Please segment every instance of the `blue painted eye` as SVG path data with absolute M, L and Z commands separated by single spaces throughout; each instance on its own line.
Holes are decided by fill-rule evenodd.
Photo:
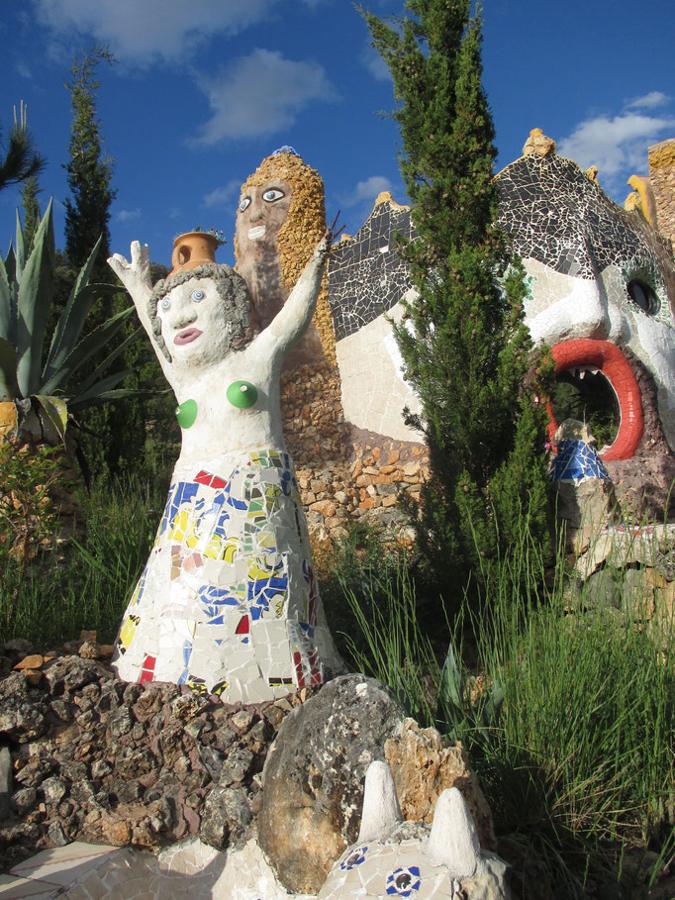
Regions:
M 191 297 L 194 302 L 199 302 L 203 300 L 205 296 L 205 291 L 197 289 L 192 292 Z
M 240 212 L 246 211 L 251 202 L 251 198 L 247 196 L 241 199 L 238 207 Z
M 269 203 L 275 202 L 285 196 L 284 192 L 278 189 L 269 189 L 262 194 L 262 199 Z
M 160 306 L 162 310 L 166 310 L 170 309 L 171 303 L 168 297 L 164 297 L 160 302 Z

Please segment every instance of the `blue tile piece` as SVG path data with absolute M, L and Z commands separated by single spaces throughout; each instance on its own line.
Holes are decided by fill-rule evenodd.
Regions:
M 553 481 L 562 481 L 578 483 L 590 478 L 601 479 L 608 479 L 609 475 L 602 461 L 593 447 L 589 444 L 579 439 L 567 439 L 560 441 L 558 447 L 558 452 L 553 461 L 549 475 Z

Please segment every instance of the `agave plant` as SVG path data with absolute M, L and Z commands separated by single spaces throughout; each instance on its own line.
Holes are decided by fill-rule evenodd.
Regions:
M 93 302 L 99 297 L 119 292 L 120 288 L 110 284 L 89 283 L 90 275 L 101 243 L 100 238 L 77 277 L 65 307 L 58 320 L 45 358 L 44 353 L 45 333 L 54 292 L 55 255 L 52 206 L 51 200 L 36 232 L 30 253 L 26 256 L 23 232 L 18 214 L 15 246 L 11 246 L 4 263 L 0 260 L 0 441 L 8 432 L 53 444 L 64 440 L 67 424 L 74 413 L 88 406 L 127 396 L 134 392 L 116 387 L 131 370 L 108 372 L 135 334 L 114 346 L 101 362 L 92 367 L 92 360 L 98 360 L 101 352 L 119 333 L 125 321 L 133 310 L 132 305 L 83 335 L 86 318 Z

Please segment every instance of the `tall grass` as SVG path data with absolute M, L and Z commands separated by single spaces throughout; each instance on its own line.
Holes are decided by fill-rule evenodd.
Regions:
M 361 591 L 345 591 L 359 634 L 349 641 L 357 666 L 390 686 L 417 718 L 463 740 L 478 771 L 494 815 L 501 853 L 519 869 L 522 897 L 585 897 L 593 882 L 619 885 L 623 856 L 633 847 L 660 853 L 652 878 L 671 852 L 675 792 L 673 774 L 675 683 L 672 659 L 672 630 L 658 635 L 608 611 L 588 611 L 583 588 L 573 609 L 566 588 L 564 549 L 560 547 L 554 569 L 545 568 L 543 550 L 531 540 L 526 526 L 509 554 L 481 573 L 485 595 L 464 600 L 463 615 L 445 632 L 452 651 L 443 671 L 434 655 L 430 638 L 418 633 L 414 592 L 408 571 L 398 561 L 384 558 L 375 571 L 363 573 Z M 446 627 L 440 613 L 438 629 Z M 462 659 L 471 659 L 471 670 Z
M 99 640 L 108 641 L 114 637 L 130 594 L 147 558 L 162 506 L 137 479 L 129 478 L 114 483 L 95 485 L 90 495 L 82 499 L 83 527 L 76 529 L 76 535 L 25 566 L 8 557 L 2 559 L 0 567 L 0 619 L 4 624 L 1 639 L 23 637 L 44 648 L 78 637 L 81 629 L 96 629 Z

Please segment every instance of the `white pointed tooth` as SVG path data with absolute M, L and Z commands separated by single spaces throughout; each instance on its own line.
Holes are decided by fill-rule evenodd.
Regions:
M 591 368 L 590 370 L 593 375 L 598 375 L 600 370 L 597 368 Z
M 390 768 L 385 762 L 373 761 L 366 772 L 361 824 L 358 840 L 360 842 L 384 839 L 402 820 L 393 778 Z
M 443 791 L 436 804 L 431 831 L 427 845 L 427 851 L 435 865 L 444 865 L 448 870 L 448 878 L 457 879 L 472 877 L 479 865 L 480 846 L 474 822 L 462 795 L 456 787 Z
M 587 370 L 583 369 L 581 369 L 579 373 L 579 378 L 583 380 L 587 372 Z

